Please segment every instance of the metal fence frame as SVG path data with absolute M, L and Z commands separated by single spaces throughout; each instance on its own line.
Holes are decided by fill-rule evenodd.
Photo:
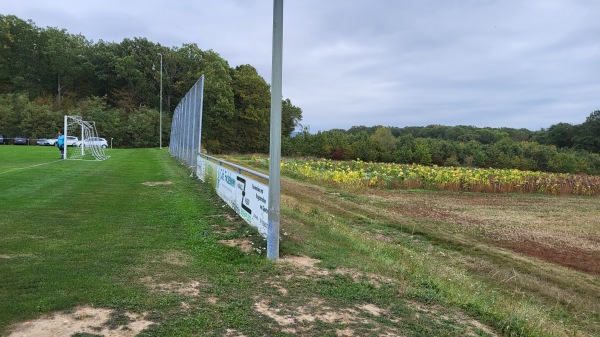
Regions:
M 188 166 L 195 168 L 197 164 L 197 154 L 200 152 L 203 105 L 204 81 L 204 75 L 202 75 L 198 81 L 192 87 L 180 102 L 176 108 L 172 120 L 169 148 L 169 153 Z
M 206 182 L 205 170 L 207 162 L 212 162 L 217 167 L 222 167 L 244 179 L 249 179 L 265 187 L 260 187 L 260 192 L 255 191 L 249 196 L 242 195 L 242 199 L 238 200 L 237 195 L 226 193 L 219 189 L 219 180 L 216 176 L 216 168 L 215 171 L 214 187 L 221 197 L 225 201 L 247 222 L 259 230 L 266 229 L 260 233 L 268 239 L 268 221 L 261 217 L 269 209 L 268 204 L 269 195 L 265 195 L 259 200 L 258 196 L 269 189 L 269 176 L 200 152 L 201 143 L 202 111 L 204 74 L 188 92 L 177 106 L 172 121 L 169 153 L 195 172 L 199 179 Z M 249 208 L 253 208 L 254 212 L 248 211 L 244 214 L 239 210 L 244 208 L 244 204 Z M 236 192 L 231 189 L 226 192 Z M 248 219 L 250 213 L 255 213 Z

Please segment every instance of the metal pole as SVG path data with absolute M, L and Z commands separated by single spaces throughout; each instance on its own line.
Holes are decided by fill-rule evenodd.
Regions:
M 190 117 L 192 114 L 192 99 L 191 95 L 186 95 L 186 100 L 185 119 L 185 123 L 184 146 L 184 159 L 186 163 L 189 167 L 189 163 L 190 143 L 190 135 L 191 129 L 190 131 L 191 126 Z
M 163 54 L 159 53 L 160 57 L 160 93 L 159 122 L 159 148 L 162 149 L 162 99 L 163 85 L 162 83 L 163 79 L 162 72 L 163 66 L 162 55 Z
M 64 139 L 63 146 L 63 155 L 64 153 L 63 159 L 67 160 L 67 144 L 66 142 L 67 138 L 68 122 L 68 116 L 66 115 L 64 115 L 64 130 L 63 135 Z M 57 140 L 58 142 L 58 139 Z
M 85 152 L 84 149 L 84 141 L 83 143 L 84 137 L 84 124 L 82 120 L 80 125 L 81 129 L 81 144 L 80 148 L 81 152 L 81 156 L 83 157 Z
M 267 237 L 267 257 L 271 260 L 277 261 L 279 258 L 279 239 L 280 217 L 280 192 L 281 188 L 280 175 L 281 147 L 281 121 L 282 99 L 282 54 L 283 32 L 283 0 L 274 0 L 273 13 L 273 35 L 272 58 L 272 77 L 270 131 L 270 156 L 269 179 L 269 203 Z
M 195 169 L 195 161 L 196 155 L 195 146 L 196 124 L 196 116 L 197 98 L 198 100 L 197 94 L 198 90 L 197 85 L 194 85 L 193 90 L 193 99 L 191 102 L 192 105 L 190 110 L 191 114 L 192 124 L 191 122 L 190 143 L 190 153 L 188 161 L 188 166 L 191 167 L 193 166 Z
M 200 99 L 198 108 L 199 114 L 198 129 L 199 127 L 198 138 L 198 149 L 197 153 L 200 154 L 201 152 L 201 142 L 202 128 L 203 108 L 203 103 L 204 83 L 204 74 L 201 75 L 200 84 L 201 82 L 200 91 Z

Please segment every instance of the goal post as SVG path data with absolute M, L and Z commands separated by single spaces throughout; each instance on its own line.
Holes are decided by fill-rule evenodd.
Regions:
M 64 115 L 64 159 L 75 160 L 105 160 L 110 157 L 105 154 L 104 149 L 108 147 L 108 144 L 104 138 L 99 137 L 96 129 L 95 122 L 83 120 L 81 116 L 76 116 Z

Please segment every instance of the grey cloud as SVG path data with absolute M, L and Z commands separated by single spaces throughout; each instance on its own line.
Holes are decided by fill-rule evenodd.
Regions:
M 600 11 L 600 3 L 582 0 L 408 0 L 388 1 L 327 0 L 284 1 L 284 96 L 303 109 L 303 125 L 310 125 L 312 131 L 375 124 L 395 126 L 437 124 L 527 128 L 537 129 L 561 122 L 581 124 L 592 111 L 600 109 L 600 81 L 596 78 L 600 70 L 600 21 L 595 17 Z M 5 13 L 33 20 L 40 26 L 60 27 L 95 40 L 119 41 L 126 37 L 144 37 L 167 46 L 180 46 L 185 43 L 196 43 L 203 49 L 213 49 L 229 61 L 230 65 L 252 64 L 267 81 L 271 80 L 272 1 L 244 1 L 240 0 L 167 2 L 162 0 L 142 1 L 66 1 L 21 0 L 2 3 Z

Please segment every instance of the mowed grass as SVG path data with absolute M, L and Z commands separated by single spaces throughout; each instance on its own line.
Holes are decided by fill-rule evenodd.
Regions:
M 181 304 L 177 295 L 152 293 L 142 279 L 157 283 L 198 280 L 228 284 L 224 289 L 236 284 L 239 290 L 251 287 L 237 274 L 248 268 L 259 270 L 268 265 L 263 258 L 248 258 L 238 250 L 218 244 L 216 238 L 208 234 L 211 225 L 223 223 L 224 217 L 209 217 L 223 210 L 211 201 L 213 195 L 200 188 L 198 181 L 189 178 L 189 173 L 171 160 L 166 152 L 154 149 L 107 151 L 113 157 L 104 162 L 76 161 L 56 161 L 58 152 L 55 148 L 0 146 L 0 203 L 2 211 L 0 218 L 0 331 L 6 331 L 9 324 L 37 317 L 41 314 L 87 305 L 136 311 L 151 311 L 160 316 Z M 210 325 L 208 317 L 189 325 Z M 170 182 L 162 185 L 148 186 L 147 182 Z
M 484 226 L 481 206 L 490 201 L 480 194 L 468 200 L 449 193 L 354 191 L 324 187 L 285 178 L 283 182 L 282 209 L 281 263 L 272 263 L 264 257 L 265 241 L 230 211 L 209 187 L 190 176 L 190 171 L 174 161 L 165 149 L 107 150 L 111 158 L 104 162 L 58 161 L 56 148 L 0 146 L 0 336 L 7 335 L 21 323 L 58 312 L 87 306 L 116 310 L 114 332 L 124 336 L 129 332 L 115 324 L 126 319 L 124 312 L 138 313 L 155 323 L 141 332 L 141 336 L 559 336 L 593 336 L 598 334 L 598 277 L 516 253 L 480 239 L 490 233 L 511 239 L 500 227 L 503 220 L 496 220 L 490 230 Z M 598 198 L 565 198 L 567 203 L 536 203 L 536 212 L 553 215 L 552 229 L 561 228 L 560 212 L 575 204 L 588 212 L 584 219 L 593 219 Z M 519 212 L 519 207 L 533 199 L 515 196 L 515 204 L 495 205 L 495 213 Z M 226 240 L 255 247 L 247 251 L 220 243 Z M 89 333 L 62 334 L 76 336 L 100 336 Z M 468 220 L 470 216 L 482 218 L 482 223 Z M 292 256 L 306 259 L 294 264 Z M 449 204 L 457 209 L 439 210 Z M 578 232 L 576 225 L 568 233 Z

